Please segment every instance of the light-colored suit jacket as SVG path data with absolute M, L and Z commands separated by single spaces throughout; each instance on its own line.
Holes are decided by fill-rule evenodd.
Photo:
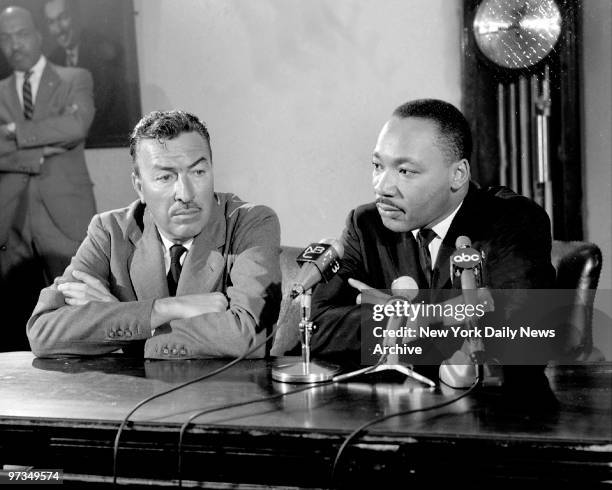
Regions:
M 85 69 L 60 67 L 47 62 L 43 71 L 35 101 L 32 120 L 25 120 L 17 92 L 14 74 L 0 82 L 0 124 L 16 122 L 16 140 L 0 138 L 0 246 L 6 242 L 8 229 L 17 210 L 18 204 L 31 176 L 37 176 L 43 201 L 55 223 L 71 239 L 81 241 L 95 208 L 93 199 L 92 186 L 85 163 L 84 150 L 84 141 L 94 116 L 92 76 Z M 65 153 L 43 158 L 43 148 L 47 145 L 66 149 Z
M 229 309 L 222 313 L 212 313 L 182 320 L 176 320 L 157 328 L 152 337 L 150 320 L 154 300 L 169 296 L 162 246 L 157 229 L 147 208 L 137 201 L 128 207 L 94 216 L 85 239 L 63 276 L 63 280 L 73 280 L 71 270 L 80 270 L 97 277 L 120 302 L 116 303 L 92 302 L 82 306 L 68 306 L 55 284 L 42 290 L 38 303 L 27 325 L 27 334 L 34 354 L 41 357 L 60 355 L 87 355 L 108 353 L 145 338 L 145 357 L 171 359 L 228 356 L 237 357 L 266 337 L 266 331 L 277 319 L 280 301 L 280 228 L 277 216 L 270 208 L 248 204 L 231 194 L 218 193 L 210 221 L 196 238 L 184 261 L 176 296 L 199 293 L 222 292 L 228 297 Z M 260 349 L 253 356 L 262 356 L 266 350 Z

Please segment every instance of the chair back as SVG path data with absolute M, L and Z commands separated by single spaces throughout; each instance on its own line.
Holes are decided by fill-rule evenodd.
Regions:
M 573 304 L 569 313 L 568 324 L 570 328 L 564 344 L 564 352 L 561 361 L 592 361 L 601 360 L 602 356 L 598 349 L 594 349 L 592 330 L 593 306 L 602 266 L 602 254 L 598 246 L 592 243 L 577 241 L 558 241 L 554 240 L 552 246 L 551 261 L 556 270 L 555 288 L 560 289 L 574 289 Z

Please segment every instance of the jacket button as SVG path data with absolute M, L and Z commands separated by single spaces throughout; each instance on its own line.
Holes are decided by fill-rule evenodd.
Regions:
M 0 249 L 1 251 L 5 251 L 7 250 L 7 246 L 6 245 L 2 245 L 1 247 L 0 245 Z

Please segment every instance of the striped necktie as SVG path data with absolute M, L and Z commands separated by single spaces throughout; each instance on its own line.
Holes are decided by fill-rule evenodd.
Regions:
M 24 75 L 23 88 L 22 92 L 23 98 L 23 113 L 26 120 L 32 119 L 34 108 L 30 79 L 33 71 L 27 71 Z

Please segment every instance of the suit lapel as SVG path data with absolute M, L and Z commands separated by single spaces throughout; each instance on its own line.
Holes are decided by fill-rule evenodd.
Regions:
M 143 220 L 144 226 L 142 232 L 135 224 L 130 232 L 129 236 L 135 248 L 129 268 L 131 280 L 138 299 L 160 298 L 169 296 L 167 284 L 162 246 L 156 227 L 149 212 L 145 208 Z
M 10 120 L 17 121 L 23 120 L 23 109 L 20 103 L 16 87 L 16 78 L 14 72 L 9 78 L 5 80 L 2 92 L 2 102 L 8 111 Z
M 195 238 L 191 248 L 184 261 L 177 289 L 177 295 L 212 292 L 225 270 L 225 259 L 223 253 L 223 249 L 226 242 L 226 228 L 225 215 L 221 204 L 214 202 L 210 221 Z
M 34 112 L 33 119 L 40 119 L 48 115 L 49 105 L 53 94 L 60 81 L 59 77 L 48 61 L 47 61 L 41 77 L 34 105 Z

